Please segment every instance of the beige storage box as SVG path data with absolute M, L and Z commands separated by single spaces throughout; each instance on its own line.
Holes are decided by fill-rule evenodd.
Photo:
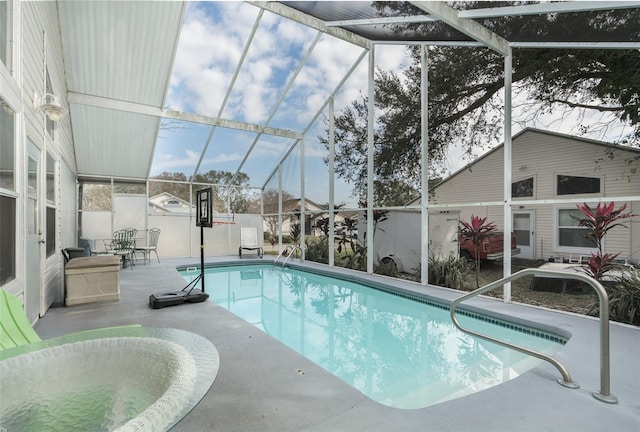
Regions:
M 119 287 L 119 277 L 120 259 L 116 256 L 94 256 L 90 257 L 80 257 L 70 260 L 65 267 L 65 273 L 66 293 L 65 304 L 68 306 L 79 304 L 107 301 L 118 301 L 120 292 Z

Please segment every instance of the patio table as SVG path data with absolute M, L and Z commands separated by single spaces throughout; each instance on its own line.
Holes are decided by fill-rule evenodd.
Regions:
M 0 426 L 0 430 L 41 430 L 56 431 L 87 430 L 98 431 L 169 430 L 193 409 L 212 386 L 219 368 L 219 355 L 214 345 L 199 335 L 179 329 L 134 327 L 128 326 L 85 331 L 0 351 Z

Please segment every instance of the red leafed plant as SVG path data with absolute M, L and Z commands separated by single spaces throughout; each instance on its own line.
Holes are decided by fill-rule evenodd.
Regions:
M 614 259 L 620 254 L 603 254 L 603 246 L 602 241 L 607 232 L 613 228 L 618 226 L 627 227 L 621 220 L 637 216 L 629 212 L 623 213 L 626 209 L 628 205 L 624 204 L 619 208 L 615 210 L 615 202 L 607 203 L 599 203 L 594 210 L 589 205 L 585 203 L 577 205 L 578 209 L 584 214 L 584 218 L 579 219 L 579 226 L 589 229 L 587 237 L 593 240 L 596 244 L 597 252 L 591 254 L 591 258 L 589 261 L 587 271 L 596 280 L 601 281 L 604 274 L 615 267 Z
M 590 276 L 599 281 L 601 281 L 604 274 L 605 274 L 616 267 L 615 258 L 620 254 L 607 254 L 601 255 L 599 251 L 598 253 L 594 254 L 592 253 L 588 263 L 587 271 Z
M 480 247 L 484 239 L 491 234 L 496 231 L 496 225 L 492 222 L 487 223 L 487 217 L 481 218 L 482 217 L 472 215 L 470 223 L 463 220 L 460 221 L 460 236 L 469 240 L 473 243 L 475 249 L 476 279 L 476 286 L 479 287 L 480 255 Z

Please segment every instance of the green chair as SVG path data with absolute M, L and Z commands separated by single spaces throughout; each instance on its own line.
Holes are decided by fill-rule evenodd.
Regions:
M 0 290 L 0 352 L 8 349 L 43 341 L 33 329 L 19 300 L 17 297 L 3 290 Z M 87 338 L 93 334 L 99 335 L 103 331 L 109 329 L 128 329 L 132 335 L 137 335 L 136 331 L 143 328 L 140 324 L 132 324 L 105 328 L 85 330 L 61 336 L 60 338 L 74 338 L 81 334 L 85 334 Z
M 40 341 L 41 339 L 33 329 L 27 317 L 20 301 L 17 297 L 3 290 L 0 290 L 0 350 L 2 350 Z

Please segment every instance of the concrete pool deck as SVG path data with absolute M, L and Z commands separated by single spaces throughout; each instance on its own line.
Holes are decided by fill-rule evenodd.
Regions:
M 544 364 L 510 381 L 481 392 L 425 408 L 412 410 L 395 409 L 377 403 L 288 347 L 212 302 L 189 304 L 153 310 L 148 305 L 149 294 L 180 289 L 186 284 L 175 268 L 180 264 L 199 264 L 199 258 L 162 258 L 162 263 L 154 262 L 120 270 L 120 301 L 116 302 L 51 308 L 35 326 L 36 332 L 45 339 L 76 331 L 117 325 L 138 324 L 149 327 L 168 327 L 186 330 L 199 334 L 214 343 L 220 355 L 220 368 L 213 386 L 197 407 L 172 430 L 193 432 L 208 431 L 498 431 L 640 431 L 640 328 L 615 324 L 610 324 L 611 354 L 611 393 L 619 399 L 618 405 L 603 403 L 593 397 L 592 392 L 600 390 L 599 324 L 596 319 L 515 304 L 505 304 L 495 299 L 477 298 L 471 302 L 476 307 L 557 328 L 573 336 L 555 357 L 564 364 L 580 388 L 575 390 L 565 388 L 555 381 L 561 376 L 553 366 Z M 397 282 L 408 289 L 420 289 L 446 300 L 461 296 L 460 292 Z M 236 261 L 236 257 L 208 257 L 205 262 Z M 266 256 L 260 263 L 270 262 Z

